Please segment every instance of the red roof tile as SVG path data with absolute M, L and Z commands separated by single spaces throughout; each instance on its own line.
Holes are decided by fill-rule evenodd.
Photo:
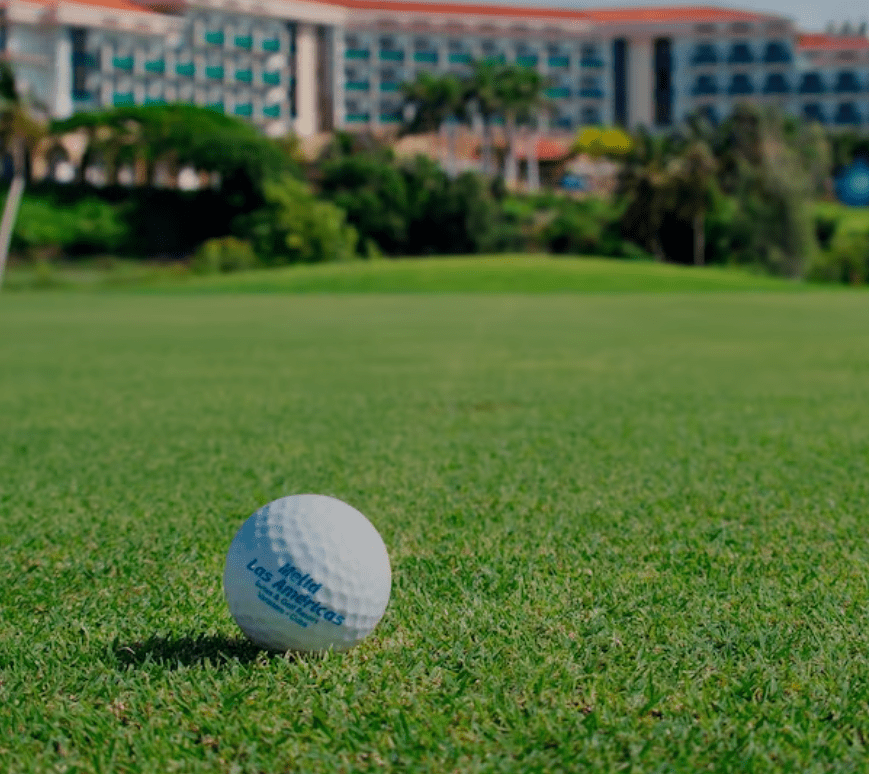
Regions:
M 862 49 L 869 48 L 869 39 L 860 36 L 848 35 L 814 34 L 805 34 L 798 37 L 798 47 L 807 50 L 823 50 L 836 51 Z
M 145 6 L 137 4 L 128 0 L 64 0 L 64 4 L 77 5 L 96 7 L 118 11 L 133 12 L 149 14 L 157 13 L 155 11 Z M 58 5 L 58 3 L 47 0 L 43 0 L 42 4 L 48 6 Z
M 566 19 L 607 23 L 659 23 L 757 21 L 782 18 L 778 16 L 731 9 L 699 6 L 679 6 L 655 8 L 642 8 L 589 9 L 577 10 L 573 9 L 500 5 L 480 5 L 452 3 L 421 2 L 417 0 L 332 0 L 333 4 L 356 10 L 421 13 L 457 16 L 490 16 L 516 18 Z

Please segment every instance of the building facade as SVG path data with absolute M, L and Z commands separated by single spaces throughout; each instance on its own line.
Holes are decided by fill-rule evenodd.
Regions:
M 569 133 L 586 124 L 612 124 L 661 130 L 676 126 L 698 110 L 718 121 L 742 101 L 776 105 L 786 112 L 834 126 L 869 126 L 869 40 L 863 37 L 801 34 L 787 17 L 721 8 L 645 8 L 610 10 L 577 10 L 362 0 L 141 0 L 62 0 L 54 4 L 7 0 L 0 15 L 0 52 L 13 64 L 19 81 L 59 119 L 78 111 L 184 101 L 245 118 L 275 136 L 293 130 L 304 137 L 335 128 L 386 129 L 402 121 L 401 85 L 423 71 L 464 74 L 475 60 L 516 63 L 538 69 L 548 80 L 552 109 L 543 130 Z

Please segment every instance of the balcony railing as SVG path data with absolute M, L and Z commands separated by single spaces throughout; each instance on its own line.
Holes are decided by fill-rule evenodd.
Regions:
M 728 60 L 728 64 L 750 64 L 754 63 L 755 59 L 754 55 L 749 47 L 745 44 L 735 44 L 732 48 Z
M 216 101 L 207 104 L 206 108 L 215 112 L 224 113 L 225 111 L 225 105 L 223 101 Z
M 215 80 L 222 80 L 224 77 L 224 68 L 221 66 L 211 66 L 205 68 L 205 74 L 207 78 Z
M 454 64 L 470 64 L 472 61 L 472 56 L 470 53 L 462 52 L 453 52 L 448 55 L 448 59 L 449 63 Z
M 415 62 L 422 63 L 436 64 L 438 61 L 438 53 L 435 51 L 419 51 L 414 53 L 413 58 Z
M 370 53 L 369 49 L 345 49 L 345 58 L 348 59 L 366 60 L 369 59 Z
M 598 88 L 583 88 L 579 90 L 579 95 L 581 98 L 594 99 L 599 99 L 603 98 L 604 94 L 602 89 Z
M 267 72 L 263 72 L 262 78 L 264 83 L 268 85 L 279 85 L 281 80 L 281 75 L 280 71 L 269 71 Z
M 280 40 L 276 38 L 262 40 L 262 50 L 269 52 L 276 52 L 280 50 Z
M 368 91 L 370 87 L 370 82 L 367 80 L 358 80 L 356 81 L 348 81 L 345 86 L 345 89 L 349 91 Z
M 384 81 L 380 83 L 380 92 L 398 92 L 400 89 L 400 83 L 396 81 Z
M 838 77 L 834 89 L 836 93 L 845 94 L 853 94 L 860 93 L 862 90 L 859 82 L 854 73 L 841 73 Z
M 113 96 L 113 106 L 127 106 L 135 104 L 134 95 L 132 92 L 115 92 Z
M 827 90 L 825 85 L 820 75 L 816 73 L 809 73 L 804 75 L 798 90 L 800 94 L 824 94 Z
M 280 104 L 274 104 L 274 105 L 263 106 L 263 113 L 266 117 L 275 118 L 279 118 L 281 114 L 281 108 Z
M 570 58 L 567 56 L 552 56 L 548 58 L 548 66 L 551 68 L 568 68 L 570 65 Z
M 379 54 L 380 61 L 404 61 L 405 53 L 403 50 L 395 50 L 389 49 L 387 50 L 381 50 Z
M 370 121 L 370 114 L 366 112 L 356 112 L 354 113 L 348 113 L 345 117 L 345 121 L 348 123 L 366 123 Z
M 253 112 L 253 107 L 251 103 L 241 103 L 235 105 L 234 114 L 239 116 L 248 117 L 252 116 Z
M 224 33 L 221 31 L 205 31 L 204 38 L 206 43 L 212 45 L 222 46 L 224 43 Z
M 601 68 L 605 65 L 602 59 L 598 57 L 583 57 L 580 61 L 580 66 L 584 68 Z
M 193 77 L 195 74 L 195 67 L 194 63 L 180 63 L 176 65 L 176 74 L 187 77 Z
M 167 104 L 165 99 L 161 97 L 146 97 L 144 103 L 147 106 L 161 106 Z
M 248 83 L 252 83 L 253 78 L 252 77 L 253 74 L 251 69 L 240 69 L 235 71 L 235 77 L 237 81 Z
M 161 59 L 146 61 L 144 65 L 144 68 L 146 72 L 161 74 L 165 72 L 165 61 Z
M 127 71 L 132 71 L 134 66 L 134 60 L 132 56 L 127 57 L 113 57 L 113 64 L 114 68 Z
M 548 98 L 561 99 L 570 97 L 571 93 L 570 87 L 562 86 L 558 86 L 547 89 L 545 93 Z
M 791 91 L 791 86 L 782 74 L 773 74 L 768 77 L 763 90 L 764 94 L 789 94 Z
M 691 64 L 695 66 L 712 65 L 717 64 L 719 60 L 717 51 L 711 46 L 698 46 L 691 60 Z
M 717 83 L 711 79 L 699 79 L 696 84 L 692 92 L 694 96 L 713 96 L 719 94 L 719 88 Z
M 252 36 L 248 35 L 244 35 L 240 36 L 235 36 L 234 43 L 237 48 L 248 49 L 252 49 L 253 45 L 253 40 Z
M 523 55 L 521 56 L 517 56 L 516 63 L 521 66 L 528 67 L 533 67 L 537 66 L 539 59 L 538 55 Z
M 400 123 L 402 120 L 402 114 L 399 112 L 391 112 L 387 113 L 380 113 L 380 123 Z

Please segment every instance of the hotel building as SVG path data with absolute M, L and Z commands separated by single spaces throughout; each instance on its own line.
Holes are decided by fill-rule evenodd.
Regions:
M 336 128 L 385 129 L 401 121 L 401 84 L 423 70 L 465 74 L 474 60 L 512 62 L 536 68 L 549 79 L 553 109 L 544 129 L 561 133 L 594 123 L 663 130 L 677 125 L 696 110 L 723 119 L 740 100 L 777 105 L 790 114 L 808 117 L 832 126 L 865 127 L 869 122 L 869 41 L 863 37 L 801 34 L 787 17 L 721 8 L 698 7 L 577 10 L 365 0 L 140 0 L 60 0 L 53 2 L 6 0 L 0 9 L 0 53 L 12 63 L 18 79 L 56 117 L 115 106 L 189 102 L 248 119 L 273 136 L 293 130 L 304 137 Z

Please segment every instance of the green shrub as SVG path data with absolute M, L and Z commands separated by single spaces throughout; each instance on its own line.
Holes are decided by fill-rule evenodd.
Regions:
M 61 204 L 48 199 L 25 196 L 22 201 L 13 235 L 12 246 L 13 251 L 31 254 L 50 247 L 64 254 L 109 253 L 115 251 L 129 239 L 129 230 L 122 205 L 113 205 L 95 198 L 85 198 L 69 204 Z
M 809 279 L 817 281 L 857 284 L 864 284 L 869 276 L 869 230 L 858 225 L 852 225 L 839 228 L 833 237 L 828 250 L 820 252 L 810 264 L 807 275 Z
M 265 207 L 248 215 L 242 216 L 236 221 L 234 231 L 251 241 L 259 258 L 268 265 L 279 265 L 295 263 L 313 263 L 348 260 L 358 257 L 357 250 L 358 235 L 355 229 L 347 225 L 344 211 L 331 203 L 318 200 L 306 184 L 290 176 L 286 176 L 278 182 L 265 182 L 264 187 Z
M 247 270 L 254 268 L 258 265 L 258 258 L 251 244 L 231 236 L 209 239 L 201 245 L 192 258 L 190 267 L 194 274 L 211 274 L 228 273 Z

